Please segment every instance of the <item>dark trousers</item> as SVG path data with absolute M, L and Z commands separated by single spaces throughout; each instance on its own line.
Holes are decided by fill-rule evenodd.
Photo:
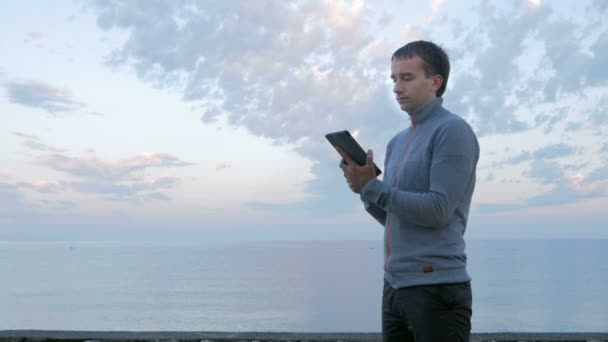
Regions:
M 383 342 L 469 342 L 471 326 L 472 306 L 472 296 L 470 282 L 450 284 L 426 285 L 394 289 L 385 280 L 382 303 L 382 330 Z

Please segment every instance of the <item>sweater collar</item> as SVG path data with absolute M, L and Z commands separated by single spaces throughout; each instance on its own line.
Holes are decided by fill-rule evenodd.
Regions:
M 441 107 L 443 100 L 441 97 L 435 97 L 435 98 L 427 102 L 421 106 L 414 110 L 414 112 L 410 114 L 410 119 L 414 125 L 419 124 L 426 120 L 431 114 Z

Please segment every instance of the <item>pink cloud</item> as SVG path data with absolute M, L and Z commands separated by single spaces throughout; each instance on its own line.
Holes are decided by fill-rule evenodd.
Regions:
M 68 185 L 66 182 L 58 181 L 35 181 L 33 182 L 20 182 L 16 184 L 20 187 L 23 188 L 31 189 L 41 193 L 57 193 L 62 192 L 68 189 Z
M 39 137 L 36 135 L 31 133 L 20 131 L 13 131 L 12 133 L 16 135 L 17 136 L 34 140 L 39 140 Z
M 90 150 L 86 157 L 82 158 L 76 157 L 71 157 L 57 153 L 47 156 L 41 156 L 34 161 L 35 164 L 46 166 L 57 171 L 65 172 L 82 178 L 91 179 L 116 180 L 124 180 L 129 175 L 134 172 L 153 167 L 181 167 L 194 165 L 193 163 L 185 162 L 174 156 L 166 153 L 148 153 L 112 162 L 107 162 L 97 159 L 95 154 Z

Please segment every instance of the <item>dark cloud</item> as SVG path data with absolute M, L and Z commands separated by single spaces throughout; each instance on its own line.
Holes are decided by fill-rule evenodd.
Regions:
M 503 167 L 506 165 L 514 165 L 529 161 L 541 161 L 571 156 L 580 152 L 581 148 L 565 144 L 566 143 L 558 143 L 545 146 L 533 152 L 524 151 L 512 157 L 499 162 L 494 163 L 492 167 Z
M 525 151 L 521 153 L 512 158 L 509 159 L 506 163 L 514 164 L 518 164 L 527 161 L 532 160 L 532 158 L 533 158 L 531 153 L 527 151 Z
M 534 154 L 534 159 L 553 159 L 573 155 L 581 151 L 579 150 L 581 149 L 562 143 L 557 144 L 549 145 L 538 150 Z
M 586 181 L 591 182 L 595 182 L 608 180 L 608 165 L 604 165 L 596 169 L 592 172 L 589 175 L 586 179 Z
M 545 126 L 544 132 L 547 134 L 551 133 L 556 125 L 561 122 L 567 117 L 567 112 L 565 107 L 556 112 L 558 113 L 546 114 L 538 114 L 535 118 L 536 127 Z
M 311 199 L 301 202 L 285 204 L 280 203 L 258 202 L 253 202 L 248 204 L 251 208 L 259 210 L 275 212 L 299 212 L 307 214 L 325 217 L 330 217 L 340 212 L 360 210 L 360 201 L 357 195 L 355 197 L 348 187 L 341 171 L 338 166 L 339 158 L 332 161 L 314 164 L 311 171 L 315 174 L 321 174 L 325 176 L 315 179 L 307 184 L 307 191 L 313 194 L 320 194 Z
M 530 169 L 524 173 L 524 175 L 537 180 L 544 184 L 554 184 L 562 182 L 565 178 L 565 175 L 561 168 L 559 164 L 555 162 L 547 162 L 541 159 L 537 159 L 532 161 Z
M 545 5 L 537 8 L 529 8 L 524 2 L 498 9 L 494 3 L 482 2 L 476 9 L 480 18 L 479 25 L 470 28 L 455 39 L 447 41 L 448 52 L 454 56 L 454 76 L 450 81 L 454 87 L 446 93 L 446 99 L 455 104 L 456 111 L 470 118 L 480 135 L 515 132 L 545 125 L 545 133 L 551 133 L 566 117 L 566 108 L 548 113 L 532 113 L 535 126 L 530 125 L 514 115 L 519 110 L 529 111 L 542 103 L 555 103 L 568 94 L 582 97 L 586 87 L 605 86 L 608 79 L 605 62 L 608 51 L 608 27 L 592 20 L 574 22 L 555 14 L 550 6 Z M 598 37 L 588 48 L 585 44 L 592 32 Z M 460 24 L 456 17 L 449 25 L 456 27 Z M 464 64 L 470 67 L 463 69 L 457 67 Z M 532 61 L 520 62 L 526 57 Z M 571 124 L 570 129 L 578 128 Z
M 566 126 L 565 131 L 570 132 L 572 132 L 580 130 L 580 129 L 584 127 L 583 122 L 568 122 Z
M 52 114 L 63 112 L 71 112 L 83 108 L 85 104 L 73 100 L 70 91 L 60 88 L 54 87 L 41 81 L 26 81 L 24 82 L 8 82 L 5 86 L 9 101 L 13 103 L 35 108 L 43 109 Z
M 608 94 L 601 97 L 592 112 L 590 113 L 588 122 L 589 122 L 598 134 L 602 134 L 602 128 L 608 128 Z
M 485 182 L 490 182 L 496 179 L 496 177 L 493 173 L 489 173 L 483 180 Z

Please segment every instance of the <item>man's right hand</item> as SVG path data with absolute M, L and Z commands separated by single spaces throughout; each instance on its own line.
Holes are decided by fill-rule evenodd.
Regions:
M 342 169 L 350 189 L 354 192 L 358 194 L 360 193 L 362 188 L 370 181 L 376 178 L 376 176 L 373 159 L 373 151 L 369 149 L 367 153 L 366 164 L 360 167 L 351 157 L 338 147 L 335 148 L 343 158 L 340 162 L 339 167 Z

